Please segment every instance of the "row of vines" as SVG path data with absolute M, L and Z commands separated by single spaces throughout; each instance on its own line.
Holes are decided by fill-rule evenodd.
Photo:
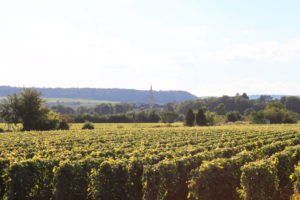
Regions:
M 248 200 L 289 199 L 293 192 L 293 185 L 296 185 L 296 194 L 299 189 L 300 175 L 297 165 L 300 160 L 300 127 L 296 125 L 249 126 L 228 126 L 199 128 L 173 127 L 166 128 L 158 127 L 143 127 L 101 128 L 86 131 L 80 130 L 41 132 L 34 131 L 28 132 L 13 132 L 0 134 L 0 199 L 76 199 L 138 200 L 142 199 L 151 200 L 161 199 L 176 200 L 193 199 L 198 200 L 233 200 L 244 199 Z

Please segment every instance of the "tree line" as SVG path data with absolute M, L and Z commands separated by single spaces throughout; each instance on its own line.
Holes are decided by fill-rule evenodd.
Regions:
M 252 123 L 265 123 L 269 121 L 272 123 L 295 123 L 297 120 L 300 113 L 300 98 L 293 96 L 283 97 L 280 99 L 273 99 L 272 96 L 267 95 L 263 95 L 256 99 L 250 99 L 245 92 L 241 95 L 232 96 L 212 97 L 190 101 L 185 101 L 181 103 L 174 104 L 170 103 L 164 104 L 162 110 L 137 110 L 133 104 L 125 103 L 103 103 L 93 107 L 89 107 L 79 106 L 76 110 L 68 111 L 72 108 L 65 107 L 61 105 L 51 107 L 51 109 L 57 112 L 73 116 L 74 122 L 83 122 L 87 120 L 94 122 L 104 123 L 129 122 L 164 122 L 169 123 L 177 121 L 186 122 L 186 116 L 189 110 L 192 110 L 195 116 L 199 109 L 203 109 L 205 115 L 207 119 L 207 125 L 222 124 L 222 123 L 240 121 L 249 121 Z M 276 102 L 277 108 L 275 109 L 274 105 L 266 106 L 271 102 Z M 278 106 L 283 108 L 285 109 L 278 109 Z
M 203 126 L 219 124 L 244 120 L 253 123 L 295 123 L 299 120 L 300 106 L 300 98 L 292 96 L 284 97 L 278 100 L 274 100 L 271 96 L 264 95 L 257 99 L 252 100 L 248 98 L 247 94 L 245 93 L 231 97 L 227 96 L 217 97 L 213 97 L 191 101 L 186 101 L 176 104 L 168 103 L 163 106 L 162 110 L 150 109 L 152 110 L 135 110 L 135 105 L 128 103 L 104 103 L 91 107 L 80 106 L 75 110 L 69 107 L 58 105 L 48 108 L 41 97 L 42 94 L 33 89 L 25 89 L 22 91 L 8 96 L 0 106 L 0 118 L 9 124 L 14 124 L 21 123 L 23 126 L 23 130 L 43 130 L 68 129 L 68 122 L 82 123 L 88 121 L 96 123 L 154 123 L 158 122 L 171 123 L 178 121 L 183 122 L 189 126 L 197 125 Z

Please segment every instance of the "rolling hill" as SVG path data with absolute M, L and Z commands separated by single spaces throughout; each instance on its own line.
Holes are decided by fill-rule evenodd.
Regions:
M 135 103 L 149 103 L 149 90 L 121 89 L 113 89 L 91 88 L 33 88 L 42 93 L 42 97 L 47 99 L 54 98 L 58 100 L 62 99 L 66 100 L 67 99 L 96 100 L 101 101 L 124 102 Z M 194 100 L 198 97 L 186 91 L 153 91 L 154 101 L 158 104 L 163 104 L 169 102 L 181 102 L 187 100 Z M 12 94 L 18 92 L 24 88 L 18 87 L 4 86 L 0 86 L 0 97 L 5 97 Z

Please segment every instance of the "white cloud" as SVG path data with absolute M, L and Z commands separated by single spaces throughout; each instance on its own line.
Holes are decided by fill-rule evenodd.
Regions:
M 228 50 L 217 51 L 211 52 L 206 52 L 202 54 L 201 58 L 213 62 L 217 61 L 218 62 L 251 62 L 255 61 L 262 62 L 274 63 L 283 62 L 287 62 L 295 60 L 300 58 L 300 40 L 292 40 L 292 41 L 281 43 L 275 41 L 259 43 L 255 44 L 241 45 L 240 44 L 234 45 Z
M 244 79 L 236 81 L 224 83 L 207 84 L 203 84 L 193 93 L 203 96 L 212 95 L 210 96 L 230 95 L 234 95 L 237 93 L 241 93 L 245 92 L 249 95 L 250 94 L 266 94 L 295 95 L 300 95 L 300 87 L 299 83 L 295 82 L 267 81 L 263 79 L 258 79 L 252 78 L 254 79 Z
M 208 33 L 208 29 L 205 27 L 184 27 L 180 28 L 175 28 L 171 29 L 170 33 L 174 36 L 179 37 L 206 37 Z

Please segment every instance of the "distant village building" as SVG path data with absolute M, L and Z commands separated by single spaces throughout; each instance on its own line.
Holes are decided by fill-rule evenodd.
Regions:
M 143 110 L 149 110 L 154 109 L 158 111 L 159 112 L 163 109 L 163 105 L 161 104 L 155 104 L 154 99 L 153 91 L 152 86 L 151 84 L 149 92 L 149 103 L 136 103 L 135 106 L 134 110 L 136 111 Z

